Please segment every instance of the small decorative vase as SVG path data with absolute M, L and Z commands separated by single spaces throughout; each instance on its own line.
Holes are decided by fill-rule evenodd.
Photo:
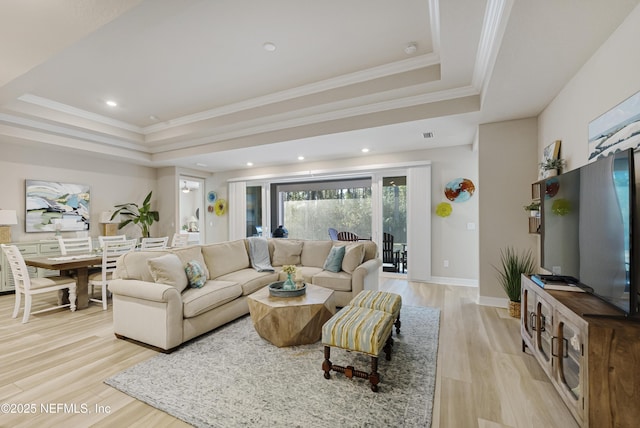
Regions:
M 296 288 L 295 282 L 292 280 L 292 276 L 291 274 L 287 274 L 287 278 L 283 284 L 282 290 L 295 290 Z

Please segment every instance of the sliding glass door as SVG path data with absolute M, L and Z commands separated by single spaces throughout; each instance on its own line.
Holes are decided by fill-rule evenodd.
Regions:
M 331 180 L 308 182 L 272 184 L 272 228 L 282 225 L 288 230 L 289 238 L 317 240 L 329 240 L 329 229 L 333 228 L 340 232 L 350 232 L 363 239 L 371 239 L 372 231 L 371 179 L 366 177 L 361 179 Z
M 383 256 L 383 271 L 397 273 L 407 273 L 407 184 L 406 175 L 394 175 L 388 176 L 384 175 L 382 179 L 382 226 L 381 253 Z

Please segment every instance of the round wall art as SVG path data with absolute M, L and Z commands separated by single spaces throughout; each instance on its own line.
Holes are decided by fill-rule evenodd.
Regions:
M 456 202 L 464 202 L 470 199 L 473 194 L 475 190 L 475 186 L 471 180 L 464 178 L 457 178 L 452 180 L 446 184 L 444 193 L 447 198 L 451 201 Z
M 558 180 L 558 178 L 554 177 L 549 179 L 545 181 L 545 199 L 550 199 L 556 196 L 560 188 L 560 184 Z
M 210 191 L 209 193 L 208 191 L 207 199 L 209 203 L 213 203 L 216 201 L 217 197 L 217 196 L 216 192 L 212 191 Z
M 450 203 L 446 202 L 442 202 L 437 205 L 436 210 L 436 215 L 437 215 L 444 218 L 444 217 L 448 217 L 452 212 L 452 207 Z
M 218 199 L 214 205 L 215 214 L 218 216 L 221 216 L 227 213 L 227 203 L 225 199 Z

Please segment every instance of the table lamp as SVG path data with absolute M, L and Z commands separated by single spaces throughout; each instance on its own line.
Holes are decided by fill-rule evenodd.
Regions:
M 4 210 L 0 209 L 0 243 L 11 243 L 11 232 L 10 225 L 14 225 L 18 224 L 17 219 L 17 215 L 15 210 Z
M 111 218 L 114 212 L 110 211 L 104 211 L 106 212 L 101 212 L 100 217 L 100 221 L 98 222 L 102 224 L 102 235 L 106 236 L 110 236 L 117 235 L 118 229 L 118 225 L 120 222 L 120 215 L 116 215 L 113 221 Z
M 198 230 L 198 220 L 195 216 L 191 216 L 188 221 L 188 230 L 191 232 L 197 232 Z

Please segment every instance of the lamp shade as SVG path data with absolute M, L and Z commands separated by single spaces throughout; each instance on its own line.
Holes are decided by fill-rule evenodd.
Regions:
M 0 210 L 0 225 L 14 225 L 18 224 L 17 219 L 17 215 L 15 210 Z

